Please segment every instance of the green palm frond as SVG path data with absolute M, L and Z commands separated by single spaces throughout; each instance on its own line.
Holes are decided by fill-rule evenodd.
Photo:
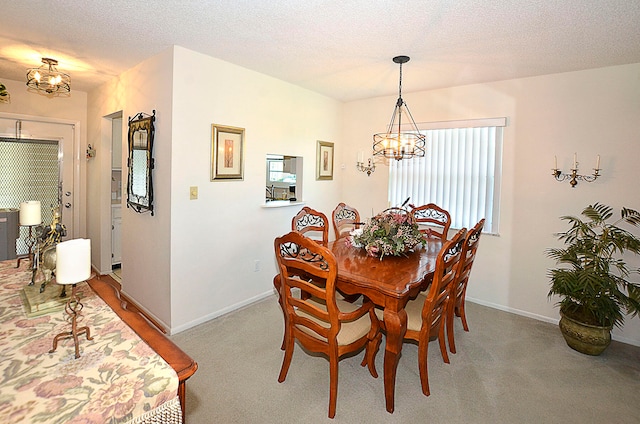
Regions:
M 635 316 L 640 314 L 640 285 L 629 281 L 632 275 L 640 275 L 640 269 L 629 270 L 623 255 L 630 253 L 640 254 L 640 239 L 630 231 L 618 225 L 625 224 L 635 227 L 640 226 L 640 213 L 632 209 L 622 208 L 620 218 L 612 223 L 613 209 L 606 205 L 596 203 L 586 207 L 582 212 L 582 217 L 564 216 L 560 219 L 566 221 L 569 227 L 567 231 L 555 234 L 559 241 L 563 242 L 564 248 L 551 248 L 546 250 L 547 255 L 561 267 L 549 270 L 551 285 L 548 296 L 556 295 L 561 297 L 560 306 L 568 310 L 578 311 L 585 316 L 592 317 L 595 324 L 621 326 L 624 321 L 624 313 Z

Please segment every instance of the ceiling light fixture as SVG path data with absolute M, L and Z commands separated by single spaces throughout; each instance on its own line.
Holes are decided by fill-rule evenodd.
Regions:
M 70 93 L 70 77 L 68 74 L 58 71 L 55 66 L 58 65 L 58 61 L 50 58 L 42 58 L 43 65 L 38 68 L 30 68 L 27 72 L 27 82 L 26 84 L 29 88 L 39 92 L 43 92 L 49 95 L 64 95 Z
M 406 104 L 402 98 L 402 65 L 411 59 L 407 56 L 397 56 L 393 58 L 393 62 L 400 64 L 399 95 L 386 133 L 373 134 L 373 155 L 397 160 L 408 159 L 415 157 L 423 157 L 425 153 L 426 136 L 420 133 L 414 120 Z M 407 115 L 409 127 L 408 131 L 402 131 L 403 123 L 403 114 Z

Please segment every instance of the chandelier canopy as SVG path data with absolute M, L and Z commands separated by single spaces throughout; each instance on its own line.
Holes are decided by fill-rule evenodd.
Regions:
M 399 95 L 386 133 L 373 134 L 373 155 L 397 160 L 408 159 L 415 157 L 423 157 L 425 154 L 426 136 L 420 133 L 406 103 L 402 98 L 402 65 L 411 59 L 407 56 L 397 56 L 393 58 L 393 62 L 400 64 Z M 407 122 L 403 124 L 403 115 L 407 116 Z M 403 131 L 403 125 L 408 126 L 408 130 Z
M 70 90 L 70 76 L 57 70 L 58 61 L 50 58 L 42 58 L 43 65 L 37 68 L 30 68 L 27 72 L 27 80 L 26 84 L 31 91 L 42 92 L 52 96 L 69 94 Z

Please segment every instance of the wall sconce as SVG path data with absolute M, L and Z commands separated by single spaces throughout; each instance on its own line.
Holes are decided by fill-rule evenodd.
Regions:
M 96 155 L 96 150 L 91 146 L 93 145 L 89 144 L 86 151 L 86 157 L 87 159 L 94 158 Z
M 578 175 L 578 169 L 577 154 L 574 152 L 573 165 L 571 169 L 571 173 L 567 174 L 563 174 L 561 170 L 558 169 L 557 162 L 557 156 L 554 156 L 554 166 L 552 175 L 554 176 L 557 181 L 563 181 L 568 179 L 571 186 L 573 189 L 577 184 L 578 180 L 582 181 L 591 182 L 595 181 L 600 175 L 600 155 L 597 155 L 596 166 L 592 175 Z
M 358 170 L 362 172 L 366 172 L 369 177 L 373 171 L 374 173 L 375 169 L 375 164 L 371 158 L 367 159 L 367 163 L 365 166 L 364 157 L 364 152 L 360 151 L 358 155 L 357 168 Z

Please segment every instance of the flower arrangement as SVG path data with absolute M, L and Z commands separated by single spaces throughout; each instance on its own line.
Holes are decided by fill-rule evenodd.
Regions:
M 368 223 L 361 228 L 353 230 L 346 239 L 346 243 L 351 246 L 365 249 L 370 256 L 379 256 L 381 260 L 385 256 L 389 255 L 396 256 L 404 255 L 419 244 L 425 245 L 426 241 L 420 231 L 413 215 L 406 213 L 401 213 L 394 211 L 385 211 L 371 218 Z

